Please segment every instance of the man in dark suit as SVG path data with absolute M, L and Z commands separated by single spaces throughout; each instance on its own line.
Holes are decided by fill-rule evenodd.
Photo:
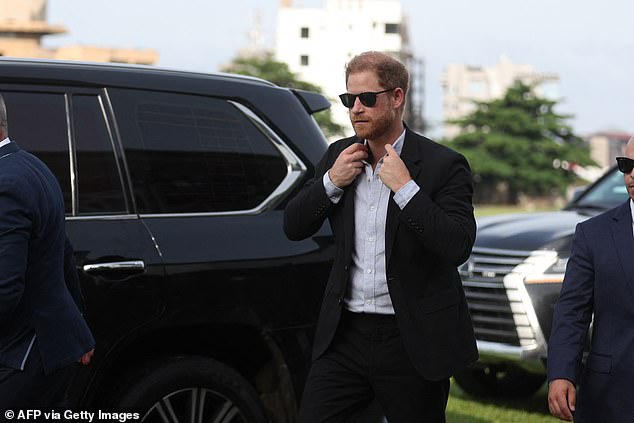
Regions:
M 297 240 L 312 236 L 328 218 L 334 234 L 337 251 L 323 300 L 314 343 L 313 362 L 300 408 L 299 422 L 352 422 L 376 398 L 390 422 L 444 422 L 450 375 L 478 358 L 471 322 L 457 269 L 468 258 L 474 241 L 476 228 L 471 200 L 473 191 L 470 167 L 463 156 L 407 129 L 402 121 L 409 76 L 402 63 L 384 53 L 366 52 L 353 58 L 346 67 L 346 93 L 340 96 L 349 113 L 356 136 L 334 142 L 316 168 L 315 175 L 289 203 L 285 211 L 285 232 L 290 239 Z
M 80 311 L 81 305 L 78 276 L 74 264 L 72 247 L 66 238 L 63 197 L 57 180 L 45 165 L 32 155 L 22 150 L 8 138 L 7 110 L 0 95 L 0 411 L 22 408 L 38 409 L 63 408 L 65 404 L 65 394 L 76 363 L 89 364 L 95 341 Z
M 618 168 L 624 175 L 624 182 L 630 198 L 624 204 L 577 225 L 560 297 L 555 308 L 552 333 L 549 341 L 548 364 L 549 394 L 548 398 L 550 411 L 556 417 L 581 423 L 588 422 L 617 422 L 634 421 L 634 394 L 632 388 L 634 381 L 634 230 L 634 136 L 627 143 L 624 157 L 617 157 Z M 588 328 L 592 320 L 593 327 L 590 351 L 583 369 L 581 364 Z M 578 402 L 575 384 L 580 384 Z

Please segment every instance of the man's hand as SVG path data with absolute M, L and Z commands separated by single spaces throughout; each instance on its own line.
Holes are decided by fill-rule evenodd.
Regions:
M 574 384 L 570 381 L 566 379 L 556 379 L 549 383 L 548 402 L 550 411 L 552 415 L 566 421 L 572 421 L 576 403 L 576 390 Z
M 85 366 L 89 364 L 94 354 L 94 349 L 92 349 L 81 357 L 79 360 L 80 363 Z
M 359 143 L 354 143 L 341 152 L 329 171 L 329 177 L 333 184 L 339 188 L 343 188 L 351 184 L 362 171 L 364 165 L 362 161 L 367 159 L 368 155 L 366 146 Z
M 383 162 L 379 171 L 379 176 L 383 183 L 392 191 L 396 193 L 400 188 L 412 179 L 407 168 L 391 144 L 385 145 L 386 154 L 383 158 Z

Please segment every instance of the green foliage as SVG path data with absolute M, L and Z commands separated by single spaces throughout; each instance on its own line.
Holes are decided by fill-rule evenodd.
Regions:
M 256 77 L 269 81 L 279 86 L 304 90 L 315 92 L 323 94 L 321 87 L 299 79 L 297 75 L 291 71 L 286 63 L 275 61 L 271 53 L 261 56 L 236 57 L 229 65 L 225 66 L 221 69 L 223 72 L 239 74 Z M 344 132 L 344 128 L 332 120 L 332 116 L 330 108 L 313 115 L 318 124 L 328 138 L 343 136 Z
M 447 423 L 556 423 L 561 421 L 549 415 L 547 397 L 547 388 L 546 384 L 538 393 L 530 397 L 508 398 L 486 398 L 474 397 L 464 393 L 452 379 L 451 383 L 450 394 L 446 410 L 446 417 Z
M 564 192 L 565 188 L 577 179 L 574 173 L 555 165 L 564 162 L 586 165 L 593 164 L 587 146 L 565 121 L 572 116 L 559 114 L 554 111 L 557 102 L 536 95 L 532 87 L 521 82 L 515 82 L 502 98 L 486 102 L 475 102 L 476 109 L 466 117 L 450 122 L 461 127 L 461 134 L 446 143 L 465 155 L 472 166 L 477 186 L 476 191 L 480 201 L 491 201 L 502 188 L 506 190 L 505 198 L 497 199 L 514 203 L 520 194 L 531 196 L 547 195 Z

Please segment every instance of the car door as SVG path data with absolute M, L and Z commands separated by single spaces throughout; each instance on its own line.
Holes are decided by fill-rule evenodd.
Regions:
M 127 188 L 124 169 L 117 146 L 107 100 L 102 90 L 85 88 L 10 84 L 0 84 L 0 91 L 6 102 L 9 124 L 9 135 L 20 147 L 36 155 L 48 165 L 58 179 L 64 195 L 67 233 L 74 247 L 86 309 L 86 317 L 97 342 L 94 364 L 80 373 L 74 386 L 75 396 L 89 395 L 84 388 L 93 371 L 105 370 L 111 360 L 116 361 L 117 346 L 129 341 L 153 323 L 163 310 L 159 283 L 164 275 L 162 260 L 150 233 L 136 213 Z
M 109 93 L 120 127 L 128 137 L 122 140 L 139 213 L 156 238 L 164 257 L 170 295 L 165 297 L 171 324 L 194 321 L 198 323 L 232 320 L 250 326 L 278 329 L 314 324 L 327 272 L 320 268 L 297 279 L 289 265 L 298 247 L 283 234 L 283 210 L 275 205 L 304 172 L 303 164 L 265 124 L 239 102 L 219 97 L 120 89 L 110 89 Z

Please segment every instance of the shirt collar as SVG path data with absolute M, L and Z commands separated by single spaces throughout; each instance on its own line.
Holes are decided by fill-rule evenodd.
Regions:
M 11 142 L 9 138 L 8 137 L 4 139 L 5 140 L 0 141 L 0 148 L 4 147 L 4 146 L 9 144 Z
M 403 146 L 406 132 L 406 131 L 405 128 L 401 134 L 392 145 L 395 150 L 398 154 L 400 157 Z
M 632 216 L 632 221 L 634 225 L 634 199 L 630 199 L 630 209 Z

